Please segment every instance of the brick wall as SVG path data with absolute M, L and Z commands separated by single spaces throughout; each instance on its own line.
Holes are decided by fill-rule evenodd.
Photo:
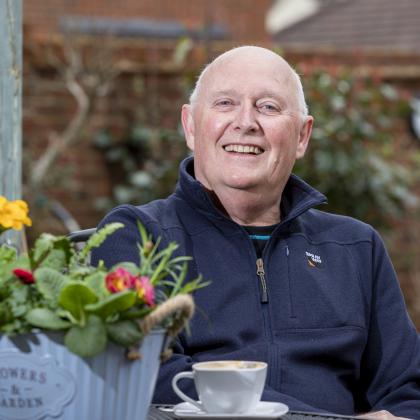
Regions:
M 106 129 L 116 138 L 122 138 L 135 123 L 140 121 L 151 126 L 175 129 L 179 123 L 180 106 L 185 102 L 187 93 L 183 85 L 189 81 L 187 75 L 195 73 L 204 63 L 205 55 L 199 46 L 191 54 L 193 66 L 174 67 L 169 58 L 175 43 L 161 45 L 161 49 L 156 50 L 148 42 L 128 41 L 116 47 L 115 63 L 109 65 L 115 66 L 119 74 L 112 82 L 106 95 L 97 99 L 87 124 L 76 144 L 63 153 L 47 174 L 45 194 L 61 201 L 77 219 L 82 228 L 95 226 L 103 216 L 103 212 L 99 211 L 95 205 L 96 199 L 111 195 L 113 174 L 110 173 L 103 155 L 93 144 L 92 140 L 100 131 Z M 66 87 L 63 77 L 50 63 L 47 57 L 51 54 L 55 57 L 63 60 L 61 46 L 56 41 L 48 42 L 33 41 L 26 43 L 24 52 L 23 103 L 23 138 L 25 161 L 23 168 L 24 180 L 27 181 L 34 164 L 45 151 L 54 133 L 63 133 L 74 114 L 77 106 L 75 100 Z M 98 57 L 98 51 L 105 46 L 84 38 L 82 47 L 77 47 L 83 56 Z M 41 227 L 37 217 L 38 231 L 46 230 L 64 233 L 63 227 L 52 221 L 50 216 L 43 216 L 44 221 Z M 27 198 L 31 195 L 32 191 L 27 191 Z M 89 60 L 85 60 L 89 71 Z
M 265 16 L 273 0 L 143 0 L 121 0 L 117 1 L 109 0 L 45 0 L 41 1 L 27 0 L 24 4 L 23 14 L 24 18 L 24 23 L 33 34 L 50 34 L 58 31 L 58 24 L 60 17 L 67 15 L 88 16 L 93 17 L 132 18 L 179 21 L 191 29 L 200 28 L 207 22 L 218 23 L 223 25 L 230 30 L 232 41 L 238 42 L 251 41 L 255 42 L 268 41 L 268 35 L 265 29 Z

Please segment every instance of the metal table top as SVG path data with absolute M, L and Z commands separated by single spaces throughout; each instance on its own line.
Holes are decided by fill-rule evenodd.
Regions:
M 290 411 L 290 412 L 280 417 L 283 420 L 336 420 L 355 419 L 360 420 L 363 418 L 359 417 L 326 414 L 310 413 L 298 412 Z M 149 414 L 148 420 L 172 420 L 180 418 L 176 417 L 171 409 L 171 406 L 160 406 L 152 405 Z

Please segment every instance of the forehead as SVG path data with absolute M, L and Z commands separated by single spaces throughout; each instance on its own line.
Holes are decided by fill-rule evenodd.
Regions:
M 211 65 L 202 82 L 203 91 L 202 93 L 205 97 L 210 98 L 218 94 L 229 93 L 237 95 L 256 96 L 268 96 L 286 98 L 290 97 L 290 101 L 295 95 L 297 86 L 295 77 L 291 69 L 287 63 L 278 56 L 271 54 L 256 54 L 244 53 L 232 57 L 228 57 L 218 60 Z

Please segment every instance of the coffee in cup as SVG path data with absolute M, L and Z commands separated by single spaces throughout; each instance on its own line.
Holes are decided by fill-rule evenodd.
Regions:
M 192 404 L 199 409 L 208 413 L 216 414 L 220 414 L 224 413 L 229 414 L 240 414 L 252 412 L 261 398 L 265 383 L 267 371 L 267 363 L 256 361 L 233 361 L 214 361 L 202 362 L 193 364 L 191 372 L 181 372 L 175 375 L 172 381 L 172 386 L 176 394 L 182 399 Z M 183 378 L 193 379 L 199 397 L 199 401 L 194 400 L 181 391 L 176 383 Z

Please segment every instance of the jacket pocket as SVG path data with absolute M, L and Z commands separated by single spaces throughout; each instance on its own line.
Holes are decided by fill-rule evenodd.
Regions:
M 287 328 L 310 328 L 359 327 L 364 328 L 367 324 L 369 309 L 366 304 L 366 297 L 361 287 L 360 273 L 350 253 L 345 246 L 334 243 L 326 243 L 315 245 L 308 244 L 302 237 L 288 245 L 287 270 L 280 270 L 288 279 L 279 279 L 284 287 L 271 287 L 270 293 L 278 296 L 273 297 L 284 302 L 284 293 L 288 290 L 289 304 L 288 318 L 284 310 L 273 311 L 273 324 L 277 330 Z

